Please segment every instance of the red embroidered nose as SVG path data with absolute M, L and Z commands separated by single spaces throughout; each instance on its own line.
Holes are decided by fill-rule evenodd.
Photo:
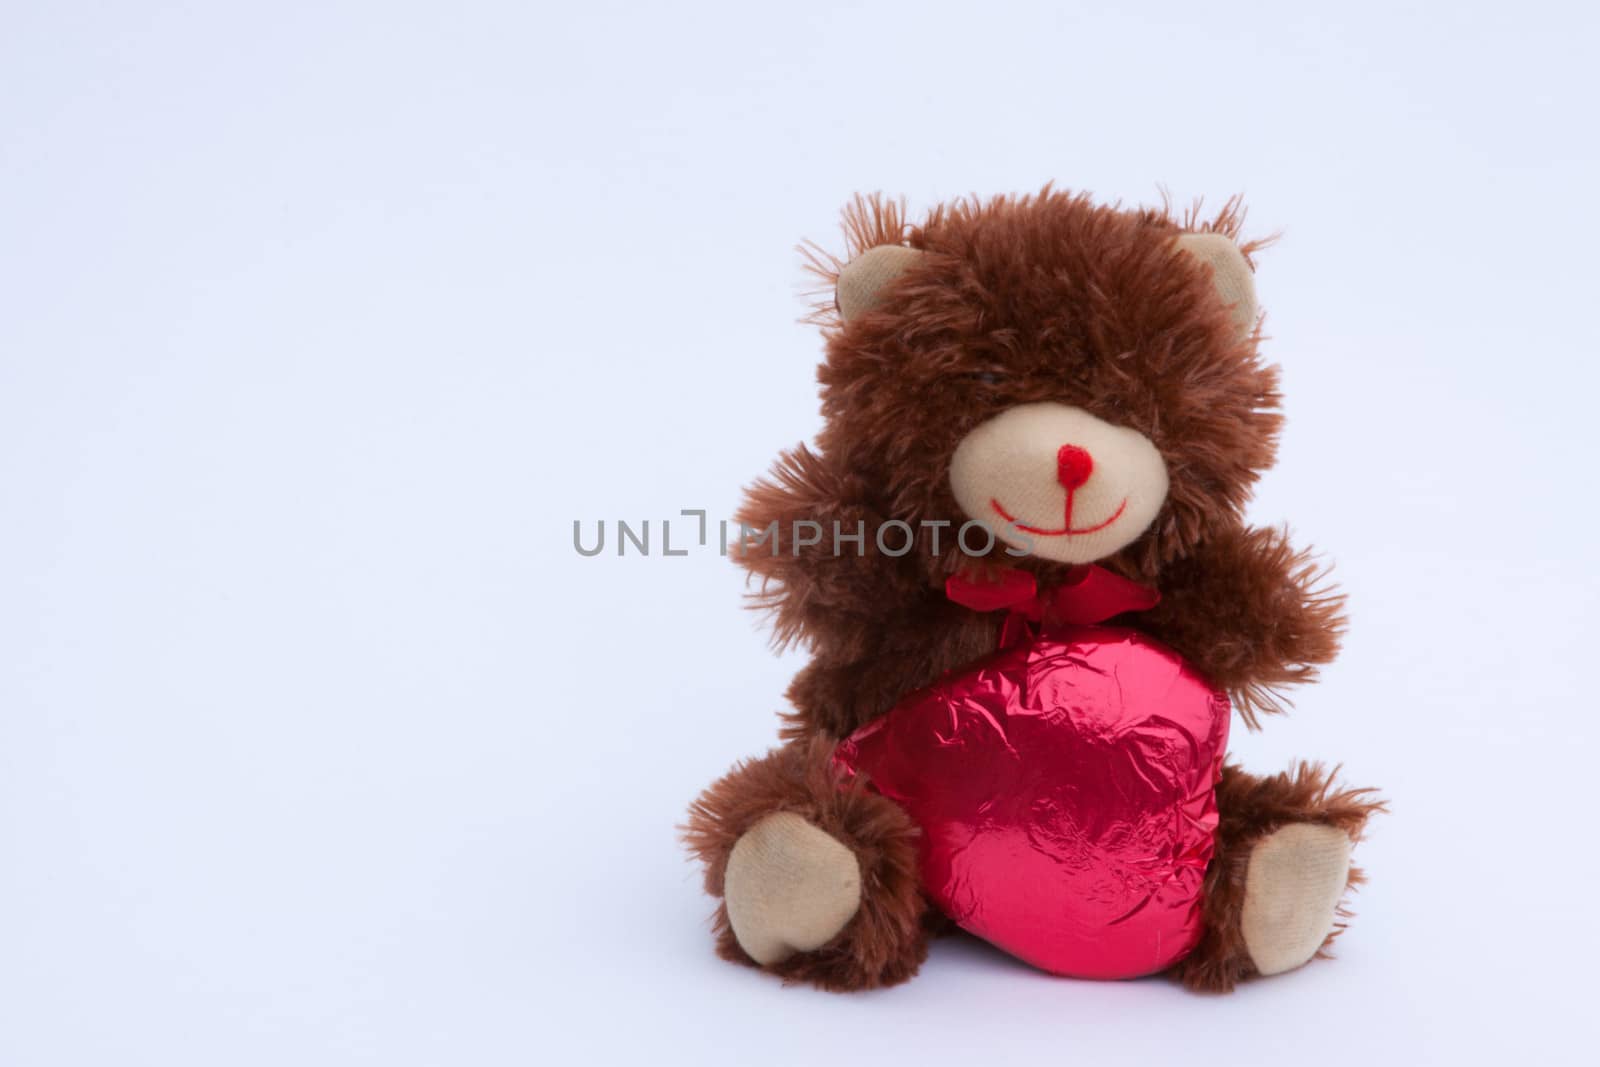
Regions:
M 1058 480 L 1065 489 L 1072 490 L 1080 487 L 1090 478 L 1093 468 L 1093 461 L 1089 452 L 1077 446 L 1069 444 L 1061 446 L 1057 453 L 1058 467 Z

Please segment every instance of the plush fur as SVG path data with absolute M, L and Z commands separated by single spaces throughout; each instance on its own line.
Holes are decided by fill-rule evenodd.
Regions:
M 688 840 L 707 866 L 707 889 L 719 896 L 727 854 L 745 826 L 776 809 L 800 812 L 859 851 L 865 876 L 863 910 L 834 943 L 773 969 L 835 990 L 887 984 L 911 975 L 925 952 L 925 905 L 915 884 L 915 830 L 895 805 L 870 794 L 839 790 L 825 763 L 834 742 L 890 709 L 906 693 L 995 649 L 1001 620 L 950 604 L 941 586 L 955 571 L 1019 565 L 1047 587 L 1065 575 L 1064 563 L 955 550 L 956 531 L 965 519 L 948 484 L 951 455 L 970 429 L 1015 404 L 1061 402 L 1143 434 L 1161 451 L 1171 483 L 1166 503 L 1148 530 L 1101 565 L 1161 590 L 1160 606 L 1123 620 L 1170 644 L 1231 697 L 1247 725 L 1284 707 L 1283 689 L 1308 681 L 1338 652 L 1343 602 L 1311 555 L 1278 530 L 1248 528 L 1241 515 L 1257 477 L 1273 462 L 1280 423 L 1277 371 L 1259 358 L 1260 327 L 1243 334 L 1213 290 L 1209 266 L 1172 251 L 1178 232 L 1219 232 L 1237 241 L 1243 213 L 1236 201 L 1208 220 L 1163 210 L 1124 210 L 1047 188 L 1037 195 L 947 204 L 912 226 L 900 204 L 860 198 L 846 211 L 847 260 L 878 244 L 905 244 L 923 255 L 848 324 L 827 304 L 817 310 L 828 353 L 819 373 L 825 424 L 814 447 L 796 446 L 750 491 L 736 518 L 756 530 L 815 521 L 826 533 L 816 547 L 755 545 L 740 554 L 780 643 L 802 642 L 812 655 L 789 689 L 784 748 L 737 769 L 701 796 L 690 816 Z M 1176 972 L 1195 989 L 1224 989 L 1252 973 L 1237 928 L 1249 844 L 1286 820 L 1329 822 L 1356 835 L 1375 805 L 1363 791 L 1334 791 L 1321 771 L 1304 767 L 1295 775 L 1256 779 L 1230 767 L 1219 793 L 1223 822 L 1207 905 L 1207 940 Z M 917 529 L 914 551 L 898 558 L 878 551 L 872 532 L 891 519 Z M 831 550 L 833 526 L 868 532 L 859 555 Z M 810 265 L 830 291 L 843 262 L 812 249 Z M 726 956 L 744 958 L 718 910 L 719 945 Z M 1239 243 L 1247 259 L 1263 245 Z

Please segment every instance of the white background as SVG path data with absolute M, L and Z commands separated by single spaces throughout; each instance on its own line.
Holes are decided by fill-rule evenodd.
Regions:
M 652 1063 L 1557 1063 L 1590 1056 L 1595 934 L 1595 530 L 1597 22 L 1591 5 L 934 5 L 849 8 L 763 5 L 4 3 L 0 30 L 0 1066 Z M 959 194 L 1034 190 L 1048 180 L 1130 203 L 1247 193 L 1252 234 L 1284 230 L 1257 275 L 1291 416 L 1280 461 L 1252 508 L 1337 559 L 1355 621 L 1345 656 L 1287 718 L 1233 746 L 1254 770 L 1324 757 L 1394 801 L 1359 855 L 1373 878 L 1336 961 L 1209 999 L 1157 980 L 1105 985 L 1046 978 L 974 942 L 944 941 L 912 984 L 850 997 L 791 987 L 712 957 L 708 901 L 674 837 L 687 802 L 734 761 L 771 745 L 783 687 L 800 660 L 772 657 L 726 560 L 576 556 L 571 521 L 654 520 L 699 506 L 723 516 L 779 450 L 816 431 L 816 332 L 800 325 L 798 238 L 837 248 L 836 210 L 857 189 L 907 194 L 916 210 Z

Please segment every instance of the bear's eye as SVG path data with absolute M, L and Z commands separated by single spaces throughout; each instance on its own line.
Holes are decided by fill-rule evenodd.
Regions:
M 1005 380 L 1005 376 L 999 372 L 991 371 L 980 371 L 971 373 L 968 377 L 973 381 L 985 385 L 996 385 L 1000 384 Z

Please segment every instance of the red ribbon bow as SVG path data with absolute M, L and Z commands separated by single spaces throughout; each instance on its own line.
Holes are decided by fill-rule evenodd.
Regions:
M 1160 598 L 1158 591 L 1124 578 L 1102 567 L 1090 564 L 1073 567 L 1062 583 L 1040 593 L 1034 574 L 1010 568 L 1001 571 L 994 579 L 985 581 L 958 574 L 946 580 L 946 594 L 950 600 L 977 611 L 986 612 L 1007 609 L 1034 622 L 1045 620 L 1072 625 L 1089 625 L 1102 622 L 1124 612 L 1145 610 L 1156 605 Z

